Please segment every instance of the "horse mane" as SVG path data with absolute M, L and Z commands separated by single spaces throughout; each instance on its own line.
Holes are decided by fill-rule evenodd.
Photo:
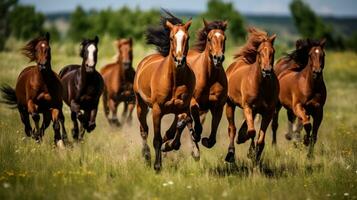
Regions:
M 146 32 L 146 43 L 155 45 L 157 50 L 161 55 L 165 57 L 169 54 L 170 46 L 170 30 L 166 25 L 166 21 L 168 21 L 174 25 L 181 24 L 183 24 L 183 21 L 172 14 L 166 10 L 163 9 L 164 13 L 168 16 L 161 16 L 160 22 L 159 26 L 149 27 L 148 28 Z
M 219 29 L 225 32 L 226 26 L 224 22 L 225 21 L 212 21 L 206 26 L 205 26 L 197 32 L 197 39 L 195 43 L 193 48 L 199 51 L 200 52 L 204 51 L 205 47 L 206 47 L 207 39 L 209 32 L 214 29 Z
M 30 59 L 30 63 L 31 62 L 36 60 L 36 45 L 41 41 L 47 41 L 47 38 L 42 36 L 40 36 L 36 38 L 29 41 L 25 46 L 21 48 L 21 53 L 25 56 Z
M 267 32 L 260 30 L 254 27 L 247 28 L 249 33 L 247 41 L 243 47 L 234 55 L 234 58 L 241 58 L 245 60 L 248 64 L 251 64 L 255 62 L 258 48 L 261 43 L 269 39 L 268 36 Z
M 316 46 L 320 46 L 319 40 L 307 39 L 300 39 L 296 41 L 296 49 L 291 52 L 286 54 L 284 57 L 290 60 L 292 60 L 298 64 L 300 68 L 304 68 L 307 65 L 309 57 L 309 52 L 312 47 Z
M 80 45 L 81 46 L 80 51 L 80 56 L 83 58 L 85 52 L 85 48 L 83 47 L 85 47 L 89 44 L 95 44 L 96 48 L 99 40 L 99 39 L 96 35 L 94 39 L 86 39 L 88 38 L 82 39 L 82 41 Z

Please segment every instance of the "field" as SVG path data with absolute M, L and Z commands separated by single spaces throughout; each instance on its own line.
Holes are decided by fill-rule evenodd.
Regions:
M 221 122 L 216 146 L 212 149 L 201 148 L 201 161 L 195 162 L 191 157 L 187 138 L 188 134 L 184 132 L 181 150 L 169 153 L 163 159 L 163 170 L 158 174 L 144 164 L 141 154 L 141 141 L 138 122 L 135 115 L 132 125 L 126 124 L 120 129 L 111 128 L 105 119 L 101 104 L 97 120 L 97 129 L 90 134 L 85 135 L 85 141 L 63 151 L 53 147 L 53 132 L 51 127 L 47 130 L 42 144 L 36 144 L 33 140 L 26 138 L 17 111 L 8 109 L 6 105 L 0 105 L 0 199 L 357 199 L 357 87 L 357 54 L 349 52 L 327 52 L 326 53 L 326 63 L 324 74 L 328 91 L 328 96 L 323 123 L 320 129 L 315 150 L 315 159 L 307 160 L 305 147 L 297 148 L 285 140 L 286 120 L 285 112 L 281 112 L 278 134 L 278 144 L 276 148 L 271 146 L 271 133 L 269 129 L 261 166 L 253 167 L 246 155 L 249 143 L 236 147 L 237 159 L 235 166 L 223 162 L 228 148 L 227 121 L 224 114 Z M 23 42 L 10 41 L 12 51 L 0 53 L 0 83 L 8 83 L 14 86 L 18 73 L 29 63 L 18 51 Z M 56 72 L 66 64 L 82 62 L 78 56 L 79 44 L 52 44 L 52 66 Z M 112 42 L 107 38 L 101 42 L 99 57 L 98 69 L 113 58 L 115 53 Z M 136 44 L 134 50 L 135 64 L 153 49 Z M 234 48 L 230 47 L 226 54 L 225 67 L 231 62 Z M 69 115 L 69 108 L 65 106 L 67 132 L 70 133 L 71 126 Z M 168 127 L 172 116 L 164 117 L 163 130 Z M 210 123 L 207 119 L 203 134 L 208 133 Z M 152 132 L 149 132 L 152 156 L 153 155 L 152 140 Z M 241 110 L 237 110 L 238 120 L 242 120 Z M 148 116 L 151 131 L 151 117 L 150 112 Z

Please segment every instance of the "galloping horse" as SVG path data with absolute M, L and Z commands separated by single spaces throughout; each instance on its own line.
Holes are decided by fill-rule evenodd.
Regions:
M 105 88 L 103 94 L 103 102 L 104 112 L 107 119 L 109 123 L 120 127 L 120 123 L 117 117 L 117 108 L 120 103 L 124 101 L 124 110 L 122 115 L 124 118 L 129 108 L 129 113 L 128 120 L 131 121 L 133 109 L 135 104 L 135 96 L 133 90 L 133 84 L 135 73 L 135 71 L 132 66 L 133 55 L 132 50 L 132 38 L 128 39 L 121 39 L 117 41 L 118 48 L 118 52 L 119 52 L 117 61 L 115 63 L 111 63 L 103 67 L 100 72 L 104 80 Z M 110 110 L 112 114 L 112 118 L 109 118 L 109 114 Z
M 39 37 L 34 39 L 27 43 L 25 47 L 22 48 L 22 53 L 32 61 L 36 61 L 36 64 L 25 68 L 18 77 L 15 90 L 8 85 L 2 86 L 1 90 L 3 94 L 4 101 L 3 102 L 13 106 L 18 109 L 22 122 L 25 127 L 25 132 L 27 136 L 31 136 L 37 141 L 41 141 L 44 134 L 44 132 L 52 120 L 53 124 L 55 144 L 60 147 L 64 147 L 63 141 L 67 140 L 67 136 L 64 124 L 64 116 L 62 112 L 62 85 L 56 73 L 51 68 L 51 49 L 49 44 L 50 38 L 49 33 L 46 33 L 45 37 Z M 35 125 L 33 131 L 30 122 L 29 115 L 31 115 Z M 43 115 L 43 121 L 41 127 L 39 127 L 40 116 L 41 112 Z M 62 125 L 62 136 L 60 131 Z
M 189 37 L 188 30 L 191 24 L 191 19 L 183 25 L 182 21 L 166 11 L 169 17 L 162 17 L 160 26 L 147 29 L 147 43 L 156 45 L 159 53 L 153 54 L 146 57 L 139 63 L 134 81 L 134 90 L 137 102 L 137 112 L 140 124 L 140 130 L 143 141 L 143 156 L 150 163 L 150 150 L 147 144 L 148 128 L 146 118 L 149 106 L 152 110 L 154 133 L 153 145 L 155 149 L 155 156 L 154 170 L 161 170 L 162 160 L 161 151 L 169 151 L 173 149 L 179 149 L 182 129 L 187 125 L 191 133 L 194 131 L 192 127 L 192 121 L 190 117 L 190 102 L 193 95 L 195 84 L 195 77 L 191 68 L 187 66 L 186 59 L 189 45 L 188 44 Z M 167 140 L 163 145 L 160 127 L 162 117 L 170 113 L 175 114 L 178 119 L 175 135 L 173 139 Z M 194 153 L 199 151 L 193 143 L 194 149 Z
M 191 49 L 188 54 L 187 61 L 195 74 L 196 80 L 196 85 L 193 98 L 191 104 L 191 110 L 195 125 L 195 141 L 199 142 L 202 131 L 202 127 L 200 119 L 200 114 L 205 114 L 209 109 L 212 115 L 211 132 L 209 138 L 203 138 L 202 143 L 205 147 L 210 148 L 216 143 L 216 135 L 218 126 L 221 119 L 223 110 L 227 97 L 227 78 L 223 66 L 225 47 L 225 42 L 226 38 L 224 32 L 227 26 L 227 21 L 218 21 L 208 22 L 203 19 L 204 27 L 197 34 L 198 38 L 192 51 Z
M 273 71 L 274 55 L 275 51 L 273 45 L 276 35 L 270 36 L 265 32 L 254 28 L 249 28 L 249 34 L 247 42 L 235 56 L 236 60 L 230 65 L 226 72 L 228 80 L 228 98 L 226 108 L 226 113 L 229 124 L 228 130 L 230 141 L 226 161 L 230 162 L 234 162 L 235 158 L 235 153 L 234 140 L 236 133 L 236 128 L 234 120 L 234 113 L 236 105 L 243 109 L 245 119 L 238 132 L 237 143 L 240 144 L 251 138 L 251 145 L 248 153 L 248 157 L 252 158 L 255 162 L 259 160 L 265 144 L 265 138 L 266 130 L 273 116 L 278 99 L 279 89 L 278 81 Z M 254 119 L 257 114 L 262 114 L 262 119 L 259 134 L 255 144 L 254 140 L 256 133 L 254 126 Z
M 324 65 L 325 52 L 324 54 L 325 39 L 319 40 L 321 41 L 306 39 L 308 40 L 298 40 L 296 44 L 297 49 L 281 59 L 277 62 L 275 68 L 279 81 L 280 87 L 279 98 L 280 104 L 277 106 L 272 125 L 273 135 L 273 143 L 276 143 L 276 133 L 278 126 L 278 119 L 279 111 L 283 105 L 287 110 L 289 124 L 288 125 L 289 130 L 285 137 L 289 140 L 294 137 L 299 138 L 301 128 L 304 127 L 306 134 L 304 137 L 304 144 L 309 147 L 308 157 L 313 156 L 313 149 L 317 139 L 317 133 L 323 117 L 323 109 L 326 99 L 326 89 L 322 73 Z M 293 130 L 293 124 L 296 118 L 298 117 L 297 127 L 302 127 L 295 130 Z M 313 126 L 311 126 L 310 117 L 311 115 L 313 119 Z M 312 138 L 310 134 L 312 128 Z
M 99 99 L 102 93 L 104 86 L 103 77 L 96 71 L 95 67 L 97 62 L 97 56 L 98 50 L 97 45 L 99 41 L 97 36 L 92 40 L 86 39 L 82 41 L 80 55 L 83 58 L 82 65 L 69 65 L 64 67 L 60 72 L 61 81 L 64 88 L 63 98 L 67 105 L 70 106 L 71 112 L 71 118 L 74 126 L 72 130 L 73 138 L 76 140 L 82 140 L 85 131 L 90 132 L 95 129 L 96 125 L 95 121 L 96 117 Z M 78 123 L 77 119 L 81 122 L 81 126 L 79 130 Z M 82 109 L 84 113 L 81 112 Z

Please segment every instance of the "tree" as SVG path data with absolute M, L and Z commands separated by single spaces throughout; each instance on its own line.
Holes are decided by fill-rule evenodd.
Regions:
M 221 0 L 209 0 L 207 4 L 207 11 L 201 16 L 208 19 L 209 20 L 228 20 L 228 30 L 232 39 L 235 41 L 244 38 L 246 33 L 244 27 L 244 22 L 243 18 L 239 12 L 235 10 L 233 4 L 230 2 L 226 3 Z
M 10 32 L 9 27 L 9 15 L 10 11 L 17 2 L 17 0 L 1 0 L 0 3 L 0 51 L 2 51 L 4 49 L 5 43 L 6 40 L 9 35 Z
M 85 12 L 81 6 L 77 6 L 77 7 L 73 13 L 71 14 L 70 21 L 70 27 L 68 33 L 68 35 L 72 40 L 77 41 L 78 41 L 85 37 L 89 36 L 88 34 L 93 27 L 89 20 L 87 13 Z
M 327 46 L 335 48 L 342 48 L 343 46 L 340 35 L 335 37 L 331 26 L 325 24 L 321 18 L 317 16 L 311 8 L 305 3 L 301 0 L 293 0 L 291 4 L 290 3 L 290 8 L 296 27 L 301 35 L 305 38 L 316 38 L 314 39 L 326 38 L 327 42 Z
M 45 20 L 45 16 L 42 13 L 36 12 L 34 6 L 33 6 L 16 5 L 10 13 L 9 16 L 10 34 L 17 38 L 24 39 L 28 39 L 39 35 L 39 33 L 44 33 L 43 26 Z

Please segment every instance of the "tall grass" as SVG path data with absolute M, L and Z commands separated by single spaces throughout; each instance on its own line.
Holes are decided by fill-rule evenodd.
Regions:
M 221 122 L 216 146 L 211 149 L 201 148 L 201 159 L 198 163 L 191 159 L 187 131 L 183 136 L 182 146 L 179 151 L 167 153 L 163 160 L 163 170 L 158 174 L 144 164 L 141 154 L 141 142 L 138 122 L 135 116 L 132 124 L 125 124 L 120 130 L 110 127 L 104 117 L 101 105 L 97 120 L 97 128 L 93 133 L 85 135 L 85 141 L 63 151 L 53 147 L 53 132 L 51 128 L 47 130 L 42 144 L 36 144 L 33 140 L 26 138 L 17 111 L 8 109 L 5 105 L 0 105 L 0 199 L 226 199 L 357 199 L 357 177 L 356 146 L 357 120 L 357 54 L 348 52 L 327 52 L 324 74 L 327 83 L 328 95 L 324 118 L 318 137 L 318 141 L 315 150 L 315 159 L 311 160 L 306 159 L 307 151 L 305 147 L 296 148 L 284 139 L 286 128 L 286 119 L 285 112 L 281 112 L 278 134 L 278 144 L 276 148 L 271 146 L 270 129 L 266 140 L 267 144 L 263 154 L 262 164 L 255 168 L 246 156 L 249 144 L 236 146 L 237 160 L 236 165 L 229 165 L 223 162 L 228 147 L 227 122 L 224 114 Z M 29 63 L 17 51 L 21 44 L 14 42 L 14 51 L 0 53 L 0 82 L 14 85 L 19 72 Z M 57 71 L 66 64 L 80 63 L 78 44 L 52 44 L 53 69 Z M 109 38 L 105 38 L 100 41 L 98 69 L 113 58 L 115 54 L 114 46 Z M 146 55 L 153 52 L 152 48 L 144 47 L 139 44 L 134 45 L 135 66 Z M 69 109 L 65 105 L 66 125 L 69 134 L 72 126 L 70 122 Z M 234 48 L 228 48 L 227 52 L 225 66 L 231 62 Z M 173 117 L 166 116 L 161 130 L 167 129 Z M 210 127 L 210 120 L 208 117 L 202 134 L 207 135 Z M 152 141 L 151 112 L 148 116 L 150 128 L 149 141 Z M 241 110 L 237 111 L 238 124 L 242 119 Z

